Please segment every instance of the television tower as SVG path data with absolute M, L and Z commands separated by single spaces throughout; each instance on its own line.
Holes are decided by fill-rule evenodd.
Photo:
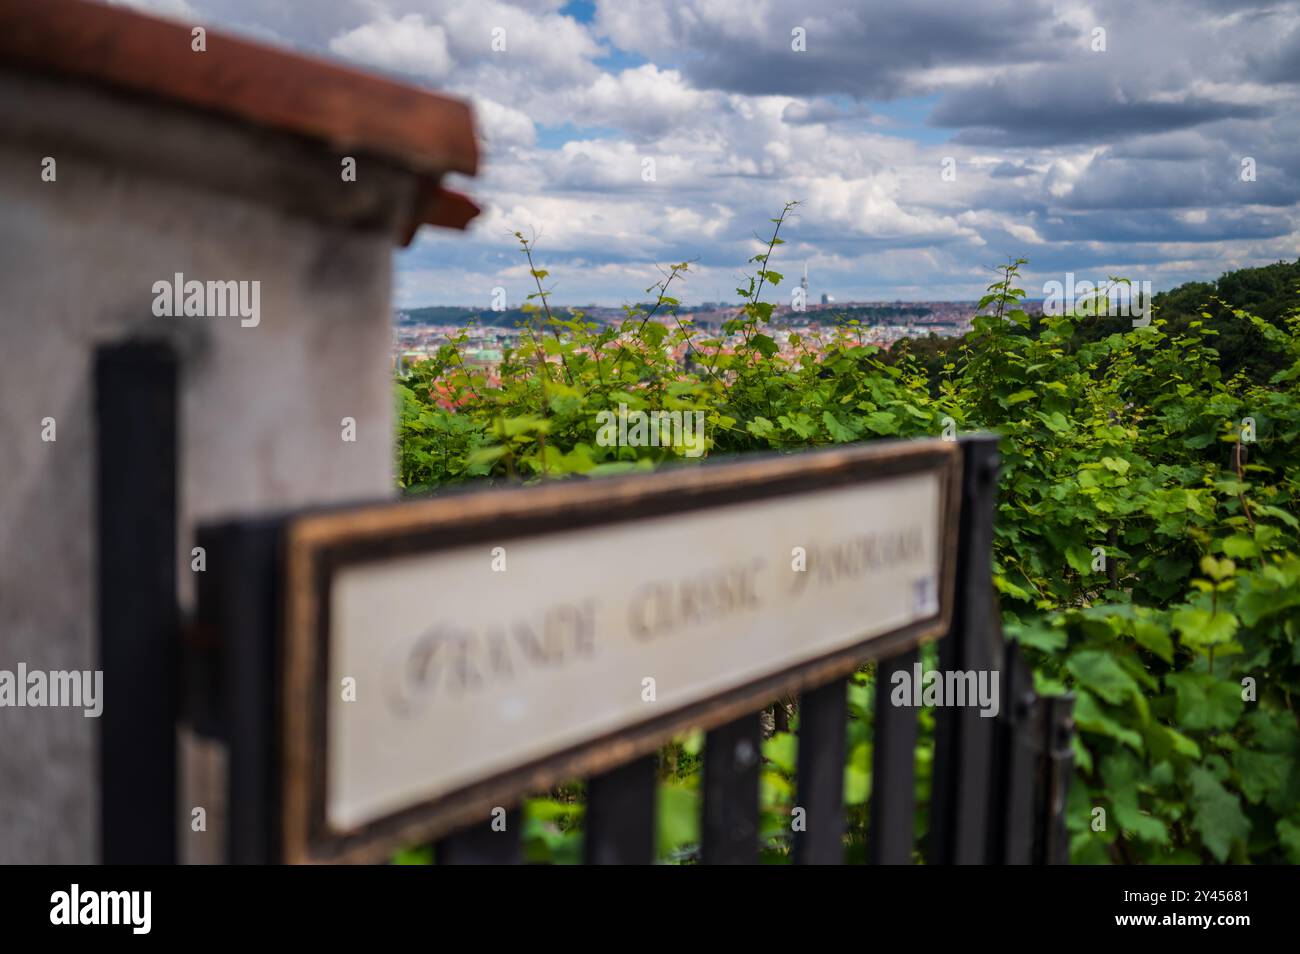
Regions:
M 801 282 L 801 287 L 804 293 L 804 300 L 807 301 L 807 293 L 809 288 L 808 269 L 807 261 L 805 262 L 804 273 Z

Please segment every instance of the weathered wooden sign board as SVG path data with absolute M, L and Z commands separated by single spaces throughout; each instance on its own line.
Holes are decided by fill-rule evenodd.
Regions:
M 280 855 L 289 862 L 370 860 L 482 818 L 526 793 L 604 769 L 655 749 L 676 731 L 715 726 L 772 700 L 945 633 L 951 614 L 961 458 L 956 443 L 922 440 L 753 459 L 598 481 L 573 481 L 350 508 L 289 518 L 283 526 L 283 642 L 279 653 Z

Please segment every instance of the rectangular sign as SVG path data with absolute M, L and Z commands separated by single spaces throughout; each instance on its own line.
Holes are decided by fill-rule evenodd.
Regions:
M 950 617 L 960 458 L 954 443 L 927 440 L 755 459 L 600 481 L 567 481 L 520 489 L 460 494 L 297 517 L 286 528 L 287 605 L 284 656 L 284 852 L 288 861 L 370 860 L 474 820 L 530 791 L 609 767 L 653 749 L 686 727 L 707 728 L 765 705 L 779 694 L 825 682 L 864 663 L 942 635 Z

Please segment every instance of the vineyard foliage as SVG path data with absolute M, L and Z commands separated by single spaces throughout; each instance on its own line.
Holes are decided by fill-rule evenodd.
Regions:
M 598 412 L 627 409 L 703 411 L 709 455 L 762 451 L 790 453 L 818 446 L 979 430 L 999 433 L 1002 464 L 994 560 L 1004 630 L 1032 659 L 1038 691 L 1076 695 L 1076 775 L 1067 809 L 1072 858 L 1077 863 L 1300 862 L 1300 739 L 1295 708 L 1300 680 L 1300 314 L 1294 306 L 1266 321 L 1217 298 L 1202 305 L 1248 334 L 1269 374 L 1225 373 L 1209 321 L 1162 319 L 1097 336 L 1087 302 L 1068 317 L 1046 318 L 1025 314 L 1017 260 L 1001 267 L 969 334 L 948 346 L 941 364 L 928 370 L 903 347 L 887 355 L 862 341 L 861 328 L 850 322 L 815 342 L 791 334 L 795 355 L 784 354 L 768 331 L 782 277 L 774 268 L 788 206 L 737 288 L 744 309 L 725 326 L 727 346 L 678 317 L 674 289 L 689 264 L 670 265 L 649 293 L 652 304 L 628 308 L 622 325 L 606 327 L 550 305 L 549 273 L 536 265 L 532 240 L 517 235 L 536 287 L 527 306 L 535 320 L 501 362 L 497 384 L 463 358 L 464 334 L 400 378 L 400 483 L 412 493 L 460 482 L 584 478 L 693 462 L 680 448 L 600 446 Z M 700 739 L 690 735 L 669 748 L 661 762 L 661 851 L 667 860 L 690 860 L 696 853 Z M 863 671 L 850 686 L 850 758 L 845 777 L 850 857 L 862 855 L 870 787 L 871 672 Z M 764 742 L 764 856 L 778 862 L 787 855 L 797 735 L 780 727 Z M 533 859 L 576 859 L 582 811 L 579 785 L 529 804 L 526 845 Z M 933 714 L 924 711 L 918 766 L 918 857 L 922 857 Z M 688 348 L 685 362 L 669 356 L 671 344 Z

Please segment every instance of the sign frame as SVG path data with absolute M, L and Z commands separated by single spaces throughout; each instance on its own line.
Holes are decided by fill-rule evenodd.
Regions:
M 787 455 L 757 454 L 599 480 L 564 480 L 523 487 L 455 490 L 430 497 L 318 510 L 291 515 L 278 522 L 277 648 L 274 654 L 277 736 L 272 747 L 280 759 L 268 780 L 279 796 L 272 814 L 270 846 L 277 859 L 295 864 L 384 861 L 396 848 L 423 843 L 488 816 L 494 807 L 515 805 L 524 794 L 604 771 L 656 750 L 671 737 L 689 729 L 709 729 L 759 709 L 780 695 L 810 689 L 850 673 L 871 660 L 888 657 L 944 636 L 952 624 L 962 481 L 962 455 L 959 443 L 937 439 L 877 442 Z M 495 544 L 564 531 L 638 523 L 646 519 L 846 487 L 926 472 L 941 477 L 939 611 L 931 616 L 800 663 L 697 702 L 681 706 L 517 766 L 345 832 L 332 831 L 325 820 L 328 723 L 328 666 L 330 586 L 334 574 L 349 566 L 483 543 Z

